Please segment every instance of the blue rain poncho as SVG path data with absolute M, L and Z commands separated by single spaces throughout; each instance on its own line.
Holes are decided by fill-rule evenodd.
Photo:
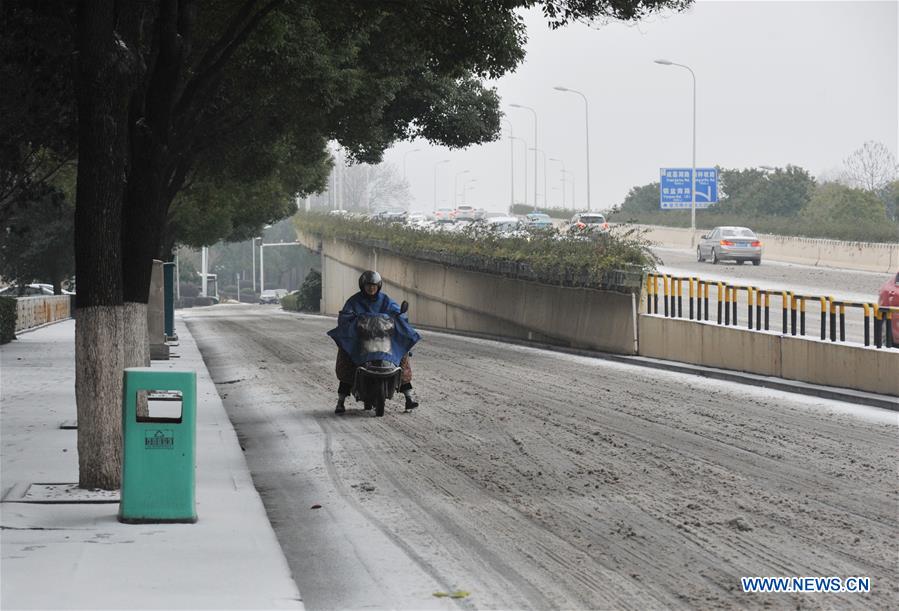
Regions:
M 409 323 L 405 314 L 400 314 L 400 306 L 383 292 L 379 292 L 374 300 L 360 291 L 348 299 L 338 316 L 337 327 L 327 333 L 339 347 L 349 354 L 352 361 L 357 366 L 371 360 L 386 360 L 398 366 L 401 360 L 420 339 L 420 335 Z M 377 317 L 393 323 L 393 332 L 379 342 L 361 341 L 359 323 L 360 317 Z M 375 325 L 367 325 L 367 327 L 384 327 L 375 321 Z

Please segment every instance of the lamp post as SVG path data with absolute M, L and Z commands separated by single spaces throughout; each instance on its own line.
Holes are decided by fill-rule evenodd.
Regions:
M 511 107 L 529 110 L 533 114 L 534 120 L 534 151 L 535 149 L 534 160 L 535 167 L 534 174 L 535 174 L 534 179 L 535 183 L 534 188 L 534 211 L 537 211 L 537 183 L 538 179 L 537 174 L 537 155 L 538 137 L 537 112 L 531 107 L 518 104 L 510 104 Z
M 438 167 L 442 164 L 449 163 L 450 159 L 445 159 L 436 163 L 434 167 L 434 179 L 433 183 L 434 187 L 434 209 L 435 214 L 438 207 L 437 196 L 437 173 Z
M 527 152 L 528 148 L 527 143 L 525 139 L 513 136 L 510 137 L 512 141 L 520 141 L 524 148 L 523 156 L 524 166 L 524 197 L 523 202 L 526 206 L 527 202 L 527 186 L 528 182 L 527 175 Z M 513 212 L 510 208 L 510 214 Z M 536 173 L 536 167 L 535 170 Z
M 471 180 L 467 180 L 463 181 L 462 196 L 462 204 L 467 204 L 467 192 L 476 188 L 473 183 L 477 183 L 478 181 L 476 178 Z
M 582 97 L 585 105 L 585 128 L 586 150 L 586 160 L 587 166 L 586 170 L 587 182 L 587 212 L 591 211 L 591 202 L 590 179 L 591 169 L 590 165 L 589 128 L 589 118 L 588 101 L 586 97 L 582 92 L 561 86 L 557 86 L 553 89 L 563 92 L 568 92 L 576 94 Z
M 470 170 L 466 169 L 456 173 L 454 181 L 454 206 L 458 206 L 457 194 L 458 196 L 458 182 L 459 176 L 465 174 L 470 173 Z
M 689 71 L 692 77 L 693 87 L 693 127 L 692 150 L 691 192 L 691 247 L 695 245 L 695 239 L 696 189 L 696 79 L 694 71 L 688 66 L 683 64 L 675 63 L 665 59 L 657 59 L 654 63 L 667 66 L 674 66 L 683 68 Z
M 507 123 L 509 131 L 510 151 L 510 215 L 514 204 L 514 136 L 511 121 L 503 116 L 503 121 Z
M 565 187 L 564 188 L 565 182 L 564 175 L 566 171 L 564 162 L 560 159 L 556 158 L 549 158 L 549 161 L 554 161 L 560 163 L 561 167 L 561 174 L 560 172 L 562 187 L 562 197 L 561 206 L 563 209 L 566 208 Z
M 256 249 L 255 245 L 255 241 L 262 238 L 257 236 L 252 238 L 251 242 L 252 260 L 253 270 L 252 277 L 253 275 L 252 287 L 255 295 L 256 289 L 256 260 L 255 253 Z
M 535 152 L 539 152 L 543 158 L 544 192 L 544 206 L 548 206 L 547 199 L 547 195 L 546 191 L 548 187 L 547 186 L 546 174 L 547 158 L 545 153 L 542 149 L 538 149 L 534 148 Z M 535 166 L 535 173 L 537 169 Z
M 406 158 L 409 154 L 417 152 L 419 152 L 423 149 L 417 148 L 412 150 L 411 150 L 404 153 L 403 158 L 403 177 L 405 183 L 406 177 Z

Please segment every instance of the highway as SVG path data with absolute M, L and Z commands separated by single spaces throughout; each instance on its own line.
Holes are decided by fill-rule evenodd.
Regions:
M 899 458 L 899 418 L 892 412 L 579 356 L 427 331 L 412 360 L 422 407 L 408 414 L 393 400 L 382 419 L 351 405 L 345 416 L 335 416 L 334 346 L 324 333 L 335 324 L 333 318 L 285 313 L 272 306 L 223 305 L 182 311 L 182 316 L 199 346 L 238 433 L 247 461 L 308 608 L 502 609 L 648 609 L 836 607 L 862 609 L 893 609 L 899 593 L 899 558 L 896 553 L 896 465 Z M 746 594 L 741 591 L 740 576 L 870 576 L 870 594 Z

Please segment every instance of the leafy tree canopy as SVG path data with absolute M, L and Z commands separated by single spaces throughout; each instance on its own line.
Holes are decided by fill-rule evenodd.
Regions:
M 723 197 L 716 208 L 730 213 L 751 216 L 786 217 L 797 215 L 808 201 L 815 186 L 814 180 L 804 168 L 789 165 L 784 168 L 765 169 L 751 168 L 741 170 L 731 169 L 720 169 Z
M 888 221 L 884 204 L 874 194 L 835 183 L 828 183 L 817 188 L 806 206 L 802 211 L 802 216 L 817 235 L 827 235 L 841 239 L 848 235 L 866 235 L 870 241 L 899 239 L 899 226 Z
M 74 273 L 74 254 L 73 243 L 74 209 L 62 190 L 47 184 L 41 185 L 31 185 L 26 189 L 21 190 L 16 204 L 9 209 L 5 224 L 0 230 L 0 276 L 18 285 L 40 282 L 53 284 L 55 294 L 60 294 L 62 282 Z
M 658 182 L 654 182 L 646 185 L 631 188 L 620 208 L 622 214 L 645 212 L 657 212 L 660 208 L 660 186 Z

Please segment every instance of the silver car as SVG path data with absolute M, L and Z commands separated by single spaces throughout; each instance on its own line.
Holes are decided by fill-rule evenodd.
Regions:
M 760 265 L 762 257 L 762 243 L 751 229 L 744 227 L 716 227 L 710 232 L 702 236 L 697 249 L 697 261 L 710 260 L 714 265 L 723 260 L 733 260 L 740 265 L 747 261 L 752 261 L 753 265 Z

